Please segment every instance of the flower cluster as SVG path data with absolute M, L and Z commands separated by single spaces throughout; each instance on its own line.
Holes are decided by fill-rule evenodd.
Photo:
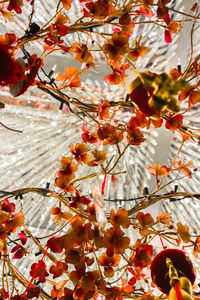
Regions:
M 5 22 L 13 22 L 18 14 L 31 11 L 23 37 L 10 32 L 0 36 L 0 88 L 9 89 L 11 96 L 17 97 L 25 93 L 31 86 L 35 86 L 59 102 L 61 111 L 64 105 L 69 118 L 71 113 L 78 121 L 70 125 L 80 124 L 80 140 L 72 144 L 61 159 L 60 166 L 55 175 L 55 189 L 29 188 L 19 189 L 13 192 L 1 191 L 0 202 L 0 254 L 2 271 L 0 299 L 22 300 L 34 298 L 68 300 L 87 300 L 102 297 L 106 300 L 139 299 L 145 300 L 170 299 L 183 299 L 187 289 L 187 299 L 192 299 L 191 292 L 195 277 L 191 263 L 179 249 L 185 246 L 192 248 L 194 256 L 198 258 L 200 251 L 200 239 L 198 234 L 193 234 L 188 225 L 180 222 L 174 223 L 172 215 L 166 211 L 154 216 L 143 210 L 162 199 L 174 201 L 189 197 L 199 199 L 199 194 L 181 192 L 177 192 L 177 188 L 170 190 L 169 186 L 173 182 L 171 174 L 177 174 L 175 181 L 181 178 L 190 179 L 197 168 L 193 168 L 193 162 L 180 157 L 181 150 L 185 142 L 200 142 L 199 129 L 185 126 L 185 117 L 190 109 L 199 109 L 200 95 L 198 78 L 200 70 L 199 56 L 193 57 L 195 52 L 191 49 L 192 55 L 185 70 L 173 68 L 167 72 L 158 74 L 147 70 L 139 73 L 136 62 L 143 60 L 146 55 L 151 55 L 151 49 L 142 35 L 136 38 L 134 28 L 138 25 L 151 24 L 153 29 L 159 26 L 163 33 L 163 43 L 173 43 L 173 34 L 180 34 L 182 21 L 193 22 L 191 37 L 200 14 L 192 15 L 198 8 L 198 3 L 193 3 L 189 13 L 176 11 L 172 0 L 135 0 L 129 1 L 107 0 L 80 0 L 74 4 L 71 0 L 55 1 L 55 11 L 47 22 L 39 25 L 34 22 L 36 1 L 7 0 L 0 3 L 0 17 Z M 103 198 L 110 178 L 113 186 L 117 189 L 118 177 L 127 171 L 118 168 L 118 164 L 128 149 L 138 148 L 148 139 L 150 128 L 161 128 L 181 134 L 182 141 L 174 159 L 165 165 L 157 161 L 145 167 L 154 178 L 156 184 L 152 191 L 141 185 L 141 194 L 130 202 L 129 210 L 122 207 L 106 210 Z M 45 236 L 36 235 L 29 225 L 29 216 L 24 215 L 23 195 L 30 192 L 37 193 L 51 199 L 49 222 L 50 234 Z M 110 71 L 103 77 L 106 85 L 124 85 L 124 96 L 117 101 L 103 94 L 97 100 L 95 94 L 86 100 L 83 95 L 88 88 L 82 81 L 92 71 L 96 71 L 98 55 Z M 53 53 L 57 53 L 76 60 L 76 65 L 65 65 L 62 73 L 53 70 L 46 71 L 46 57 Z M 31 259 L 30 254 L 35 257 L 35 261 L 29 262 L 27 276 L 13 264 L 13 260 Z M 87 195 L 83 194 L 80 183 L 92 178 L 94 179 Z M 164 292 L 160 297 L 154 296 L 154 283 Z M 165 250 L 160 253 L 154 258 L 158 241 Z M 28 46 L 38 42 L 40 46 L 35 54 L 30 52 L 35 48 Z M 72 21 L 73 5 L 77 10 L 77 19 Z M 131 84 L 127 85 L 128 76 L 133 76 Z M 175 12 L 185 19 L 173 18 Z M 48 109 L 37 102 L 36 108 Z M 78 171 L 88 169 L 88 176 Z M 138 288 L 144 280 L 145 288 Z M 151 280 L 148 271 L 151 266 Z M 0 102 L 0 107 L 4 109 L 4 104 Z M 176 247 L 172 251 L 166 247 Z M 37 247 L 38 253 L 34 249 L 33 244 Z M 151 286 L 152 290 L 148 291 L 147 286 Z M 38 16 L 35 20 L 44 20 Z M 186 291 L 183 281 L 187 283 Z M 163 187 L 167 191 L 163 195 Z M 67 37 L 73 34 L 73 39 Z M 158 268 L 160 262 L 163 268 Z

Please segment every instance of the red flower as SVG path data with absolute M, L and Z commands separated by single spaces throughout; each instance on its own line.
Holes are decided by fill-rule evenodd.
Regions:
M 52 252 L 57 253 L 61 253 L 63 251 L 64 245 L 64 236 L 60 236 L 62 237 L 54 237 L 50 238 L 47 242 L 47 246 Z
M 11 253 L 14 253 L 15 252 L 14 256 L 11 258 L 16 259 L 20 259 L 25 255 L 28 253 L 27 249 L 23 247 L 19 244 L 17 244 L 11 251 Z
M 5 299 L 9 298 L 9 295 L 7 291 L 3 288 L 1 288 L 0 291 L 0 299 Z
M 21 6 L 23 5 L 23 0 L 10 0 L 7 8 L 9 11 L 16 10 L 14 11 L 18 14 L 21 14 L 22 12 Z
M 44 261 L 41 260 L 37 263 L 32 264 L 30 274 L 34 279 L 38 277 L 40 282 L 43 283 L 46 281 L 46 277 L 49 275 L 47 271 L 46 270 L 46 263 L 45 265 Z
M 28 288 L 27 293 L 27 298 L 30 299 L 35 298 L 33 297 L 39 298 L 40 292 L 41 291 L 40 288 L 35 286 L 36 285 L 31 284 Z
M 84 196 L 80 196 L 80 195 L 77 191 L 75 197 L 73 197 L 70 203 L 70 207 L 76 208 L 80 207 L 81 203 L 83 205 L 87 205 L 92 202 L 91 201 L 91 200 Z
M 4 199 L 4 201 L 3 201 L 1 209 L 7 212 L 10 212 L 11 213 L 15 211 L 15 204 L 10 202 L 9 201 L 8 199 Z
M 55 24 L 56 29 L 59 35 L 64 36 L 67 34 L 68 30 L 68 26 L 67 26 L 63 24 Z
M 85 123 L 83 123 L 82 130 L 84 133 L 82 134 L 82 138 L 85 143 L 91 143 L 91 144 L 99 142 L 98 141 L 96 135 L 96 133 L 90 132 L 87 130 Z
M 179 128 L 180 128 L 180 127 L 183 122 L 183 115 L 179 114 L 175 114 L 177 115 L 171 113 L 168 118 L 166 122 L 166 123 L 165 127 L 170 130 L 173 131 Z

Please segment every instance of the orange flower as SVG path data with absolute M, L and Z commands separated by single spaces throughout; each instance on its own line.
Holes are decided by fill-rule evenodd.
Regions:
M 61 299 L 60 297 L 63 295 L 64 291 L 64 286 L 66 285 L 67 281 L 68 280 L 64 280 L 64 281 L 57 282 L 53 287 L 51 291 L 51 297 L 54 298 Z
M 116 32 L 114 33 L 113 34 L 112 39 L 109 40 L 104 44 L 102 48 L 104 53 L 110 57 L 108 58 L 112 61 L 117 61 L 118 63 L 121 62 L 121 61 L 125 54 L 129 52 L 129 46 L 128 37 L 124 36 L 125 35 L 121 32 Z
M 100 120 L 104 120 L 108 118 L 109 118 L 109 108 L 108 110 L 109 105 L 109 101 L 107 100 L 106 100 L 102 103 L 104 104 L 98 104 L 99 109 L 98 114 Z
M 128 131 L 127 140 L 130 145 L 139 145 L 145 141 L 146 140 L 143 135 L 141 131 L 137 128 L 133 129 L 130 133 L 130 130 Z
M 145 267 L 151 263 L 151 259 L 153 254 L 153 249 L 152 245 L 146 245 L 144 244 L 136 248 L 136 253 L 134 259 L 135 266 L 137 267 L 139 266 L 141 268 Z
M 197 237 L 194 243 L 194 248 L 193 253 L 196 258 L 198 258 L 198 254 L 200 253 L 200 237 Z
M 180 222 L 178 222 L 177 225 L 177 232 L 184 243 L 189 243 L 190 241 L 191 236 L 189 232 L 189 227 L 186 225 L 184 225 Z
M 53 273 L 53 279 L 60 277 L 62 274 L 68 270 L 68 266 L 64 263 L 60 261 L 57 261 L 55 267 L 53 264 L 50 268 L 49 271 L 52 275 Z
M 84 262 L 84 253 L 82 248 L 81 247 L 77 248 L 75 248 L 71 245 L 72 246 L 68 246 L 70 247 L 66 249 L 65 254 L 65 262 L 68 263 L 75 265 L 78 265 Z
M 70 180 L 74 178 L 76 176 L 73 173 L 77 171 L 78 169 L 77 165 L 73 162 L 72 163 L 72 158 L 68 157 L 63 157 L 61 161 L 61 169 L 65 174 L 69 176 Z
M 176 80 L 182 75 L 181 71 L 177 70 L 179 69 L 174 68 L 172 70 L 171 68 L 169 74 L 172 80 Z
M 121 66 L 120 67 L 116 67 L 113 69 L 113 73 L 110 74 L 105 76 L 104 79 L 105 82 L 110 84 L 113 85 L 118 85 L 120 84 L 125 85 L 125 77 L 129 76 L 126 73 L 125 75 L 125 70 L 129 68 L 128 64 L 121 64 Z
M 61 253 L 63 251 L 64 245 L 65 244 L 67 239 L 66 236 L 67 235 L 62 235 L 64 236 L 56 237 L 54 236 L 50 238 L 47 242 L 47 247 L 52 251 L 55 253 Z
M 113 251 L 118 254 L 123 254 L 127 248 L 128 248 L 130 243 L 130 239 L 128 237 L 124 236 L 124 232 L 118 227 L 110 227 L 112 228 L 108 229 L 105 235 L 105 244 L 108 245 L 109 248 L 113 248 Z
M 104 127 L 100 127 L 97 131 L 97 136 L 98 134 L 99 139 L 103 141 L 103 145 L 112 144 L 110 145 L 120 143 L 123 139 L 123 132 L 119 130 L 117 130 L 115 126 L 111 125 L 108 125 Z
M 5 223 L 5 229 L 6 231 L 15 232 L 17 229 L 17 227 L 20 227 L 24 225 L 24 215 L 22 211 L 18 211 L 20 212 L 15 213 L 9 221 Z
M 158 161 L 157 163 L 156 161 L 155 166 L 148 165 L 147 169 L 148 169 L 151 174 L 157 176 L 167 176 L 169 173 L 170 169 L 165 166 L 161 166 L 161 165 Z
M 107 249 L 106 253 L 102 253 L 102 254 L 99 258 L 99 265 L 104 267 L 104 275 L 107 277 L 112 277 L 114 275 L 114 271 L 113 267 L 117 267 L 118 266 L 121 259 L 121 256 L 117 254 L 114 254 L 113 249 Z
M 109 16 L 113 14 L 114 13 L 116 9 L 109 1 L 105 0 L 98 0 L 95 2 L 90 2 L 86 3 L 86 8 L 89 10 L 83 9 L 85 18 L 86 17 L 88 17 L 100 20 L 104 19 Z
M 106 287 L 105 290 L 105 300 L 113 300 L 117 299 L 121 300 L 122 298 L 122 289 L 116 286 L 112 287 Z
M 68 212 L 62 212 L 59 207 L 54 207 L 53 209 L 52 207 L 51 214 L 55 215 L 55 216 L 52 221 L 53 221 L 53 223 L 57 224 L 61 224 L 59 223 L 64 220 L 68 220 L 72 218 L 72 214 Z
M 81 82 L 79 78 L 79 72 L 77 67 L 65 67 L 65 74 L 57 73 L 56 74 L 56 81 L 60 81 L 63 80 L 63 83 L 61 84 L 60 89 L 62 89 L 68 87 L 71 89 L 73 89 L 77 88 L 81 86 Z
M 179 162 L 174 162 L 174 165 L 176 165 L 179 167 L 173 170 L 180 170 L 183 174 L 189 178 L 193 177 L 192 176 L 192 173 L 190 169 L 188 168 L 193 166 L 193 162 L 191 160 L 186 163 L 183 163 L 181 159 Z
M 188 97 L 189 97 L 188 101 L 189 105 L 189 107 L 192 103 L 193 105 L 199 102 L 200 102 L 200 93 L 197 89 L 197 91 L 195 91 L 196 87 L 197 86 L 193 85 L 189 87 L 188 88 L 183 90 L 180 92 L 178 97 L 179 101 L 183 101 L 184 100 Z
M 145 114 L 144 114 L 139 110 L 136 111 L 136 116 L 130 117 L 132 118 L 128 121 L 127 128 L 127 132 L 131 134 L 134 129 L 138 127 L 145 128 L 147 125 L 148 127 L 148 121 Z
M 170 221 L 171 217 L 170 218 L 170 213 L 166 212 L 162 212 L 161 214 L 157 216 L 157 222 L 164 223 L 162 224 L 170 225 Z
M 91 228 L 91 223 L 88 223 L 84 224 L 82 220 L 83 219 L 78 218 L 73 221 L 71 225 L 72 227 L 68 232 L 68 237 L 71 242 L 71 243 L 75 243 L 79 245 L 80 245 L 83 243 L 89 242 L 89 240 L 93 238 L 93 231 Z
M 147 213 L 145 214 L 141 212 L 140 212 L 136 215 L 136 219 L 140 222 L 138 223 L 143 227 L 148 226 L 152 226 L 154 224 L 154 220 L 151 215 L 152 214 Z
M 138 41 L 135 40 L 134 43 L 134 48 L 132 49 L 131 50 L 128 55 L 128 58 L 134 61 L 135 62 L 140 57 L 144 57 L 146 54 L 150 49 L 149 47 L 146 47 L 140 44 L 140 40 Z
M 85 272 L 81 280 L 81 287 L 84 291 L 93 290 L 94 290 L 95 286 L 95 284 L 100 277 L 100 275 L 99 271 L 95 270 L 93 271 Z M 87 299 L 86 297 L 85 299 Z
M 77 165 L 73 162 L 72 163 L 72 158 L 68 157 L 63 157 L 61 161 L 61 170 L 59 170 L 56 174 L 55 184 L 59 187 L 63 189 L 67 189 L 70 181 L 75 178 L 74 171 L 75 173 L 78 169 Z
M 81 63 L 85 63 L 87 64 L 94 65 L 94 60 L 92 55 L 88 49 L 87 45 L 85 44 L 80 44 L 76 42 L 72 44 L 70 48 L 70 52 L 75 53 L 76 53 L 75 59 Z
M 86 153 L 90 150 L 89 149 L 86 144 L 82 143 L 77 143 L 75 146 L 75 148 L 73 144 L 70 146 L 70 150 L 71 152 L 75 157 L 76 161 L 80 164 L 82 164 L 82 162 L 86 164 L 92 160 L 92 156 Z
M 89 166 L 91 167 L 99 165 L 104 163 L 104 162 L 106 158 L 106 151 L 104 150 L 97 150 L 93 151 L 93 153 L 94 159 L 89 162 L 88 165 Z
M 146 16 L 144 17 L 151 18 L 153 15 L 154 17 L 154 14 L 150 7 L 146 6 L 147 7 L 141 6 L 140 7 L 140 14 Z
M 112 225 L 115 226 L 122 226 L 124 228 L 128 228 L 131 223 L 131 221 L 128 217 L 128 211 L 124 210 L 126 209 L 121 208 L 120 207 L 115 215 L 115 213 L 114 209 L 111 209 L 110 214 L 110 220 Z
M 66 190 L 69 188 L 69 184 L 70 180 L 69 181 L 69 176 L 62 171 L 58 171 L 56 174 L 55 185 L 60 188 Z M 72 177 L 72 180 L 75 176 L 73 173 L 74 177 Z

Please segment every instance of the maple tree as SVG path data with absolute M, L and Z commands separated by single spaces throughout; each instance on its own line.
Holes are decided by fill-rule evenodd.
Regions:
M 175 34 L 181 34 L 182 27 L 181 23 L 188 20 L 182 19 L 174 21 L 172 17 L 173 7 L 171 0 L 133 0 L 129 1 L 105 0 L 79 0 L 82 17 L 70 22 L 69 13 L 73 5 L 71 0 L 56 0 L 54 16 L 41 27 L 33 21 L 35 0 L 0 0 L 0 16 L 4 22 L 13 22 L 13 18 L 23 13 L 26 6 L 32 11 L 27 21 L 28 29 L 23 36 L 18 36 L 12 31 L 0 36 L 0 87 L 8 89 L 14 98 L 23 95 L 31 86 L 35 86 L 68 108 L 69 112 L 82 121 L 80 140 L 75 144 L 71 144 L 66 155 L 61 158 L 60 167 L 55 173 L 55 189 L 26 188 L 4 193 L 0 198 L 0 254 L 2 271 L 0 299 L 20 300 L 37 298 L 44 299 L 74 300 L 105 299 L 109 300 L 134 299 L 148 300 L 167 299 L 192 299 L 191 285 L 195 280 L 194 269 L 179 246 L 191 248 L 196 258 L 200 252 L 200 238 L 198 234 L 193 235 L 188 225 L 178 222 L 174 225 L 172 215 L 168 212 L 163 212 L 155 217 L 142 210 L 163 199 L 195 198 L 199 200 L 199 194 L 171 191 L 163 194 L 163 187 L 168 187 L 168 174 L 174 173 L 190 179 L 194 171 L 192 161 L 185 162 L 179 155 L 184 143 L 191 141 L 199 143 L 200 138 L 199 129 L 187 127 L 184 122 L 184 115 L 200 102 L 199 79 L 199 56 L 191 58 L 184 71 L 175 67 L 168 72 L 157 74 L 147 70 L 139 73 L 134 63 L 145 57 L 151 50 L 143 41 L 141 36 L 130 43 L 135 28 L 138 24 L 149 23 L 163 28 L 163 40 L 170 45 Z M 117 176 L 127 171 L 117 171 L 116 167 L 129 147 L 140 147 L 148 137 L 148 130 L 152 127 L 158 128 L 164 125 L 166 129 L 181 134 L 182 141 L 175 157 L 168 165 L 163 165 L 159 162 L 145 166 L 155 181 L 155 189 L 150 192 L 141 186 L 140 201 L 128 210 L 120 207 L 116 210 L 106 211 L 103 197 L 108 176 L 116 186 Z M 82 87 L 81 76 L 86 74 L 97 65 L 95 52 L 100 52 L 111 73 L 104 76 L 104 81 L 111 85 L 123 85 L 127 92 L 124 100 L 116 101 L 107 100 L 89 103 L 68 95 Z M 50 235 L 43 237 L 35 236 L 26 224 L 26 216 L 23 212 L 23 205 L 18 205 L 18 197 L 30 193 L 38 193 L 55 202 L 48 219 L 54 229 Z M 49 74 L 45 71 L 45 58 L 55 52 L 68 55 L 83 65 L 80 70 L 73 66 L 65 66 L 64 74 L 51 70 Z M 15 267 L 14 260 L 29 259 L 33 243 L 40 251 L 34 255 L 39 257 L 36 263 L 30 260 L 28 277 Z M 99 179 L 100 174 L 104 180 L 94 182 L 89 195 L 82 194 L 79 184 L 91 178 Z M 194 25 L 200 18 L 194 15 L 198 6 L 196 1 L 188 13 L 176 12 L 180 17 L 187 16 Z M 29 42 L 34 43 L 41 42 L 43 53 L 29 53 Z M 163 248 L 171 247 L 176 249 L 165 249 L 154 258 L 156 250 L 153 242 L 159 239 Z M 66 43 L 65 36 L 77 33 L 77 40 L 70 44 Z M 127 109 L 132 117 L 122 122 L 117 113 L 123 114 Z M 80 176 L 83 167 L 93 171 L 87 176 Z M 107 145 L 112 145 L 116 150 L 116 154 L 111 157 Z M 135 79 L 127 86 L 126 79 L 131 72 Z M 84 42 L 79 38 L 80 33 L 86 35 Z M 144 288 L 138 288 L 142 280 L 146 284 Z M 179 260 L 183 267 L 182 271 L 175 270 L 179 268 Z M 161 294 L 157 292 L 155 284 L 161 289 Z M 17 58 L 17 50 L 24 56 Z M 149 269 L 151 265 L 151 280 L 149 277 Z M 0 102 L 0 108 L 4 109 L 4 104 Z M 158 271 L 160 261 L 163 267 Z M 18 131 L 7 127 L 0 123 L 9 130 Z M 106 28 L 99 32 L 97 28 Z M 190 272 L 186 273 L 185 269 L 189 268 Z M 95 39 L 98 35 L 100 42 Z

